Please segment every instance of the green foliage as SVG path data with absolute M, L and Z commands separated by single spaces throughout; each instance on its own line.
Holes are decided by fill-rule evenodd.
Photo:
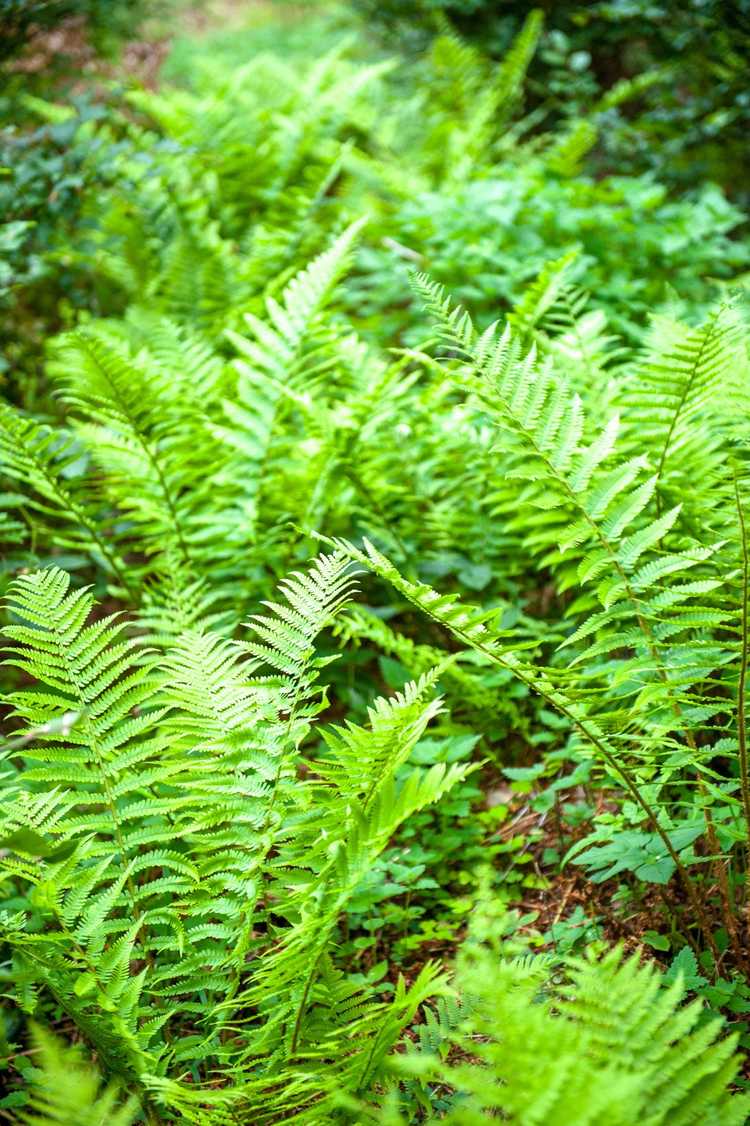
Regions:
M 371 217 L 353 277 L 340 299 L 370 339 L 416 342 L 421 322 L 418 307 L 404 304 L 405 273 L 416 262 L 455 293 L 484 325 L 517 302 L 529 281 L 551 260 L 576 249 L 578 278 L 596 292 L 618 328 L 637 338 L 647 317 L 677 292 L 685 311 L 708 310 L 719 282 L 747 268 L 747 248 L 733 236 L 744 216 L 709 182 L 680 199 L 671 198 L 650 169 L 628 177 L 617 160 L 602 171 L 594 148 L 609 137 L 614 106 L 639 96 L 638 82 L 613 89 L 602 101 L 581 105 L 561 124 L 524 112 L 524 81 L 541 29 L 532 12 L 500 67 L 447 31 L 409 63 L 363 56 L 361 37 L 343 41 L 324 21 L 314 26 L 334 46 L 314 63 L 306 55 L 257 52 L 257 35 L 237 36 L 229 58 L 174 53 L 180 88 L 129 91 L 126 104 L 106 105 L 77 96 L 71 105 L 25 98 L 20 123 L 43 121 L 42 129 L 17 126 L 4 132 L 5 199 L 11 223 L 3 240 L 5 303 L 11 311 L 4 349 L 14 370 L 35 371 L 41 336 L 76 321 L 79 309 L 119 315 L 127 303 L 147 304 L 219 335 L 229 310 L 258 312 L 264 292 L 274 295 L 299 266 L 323 249 L 331 232 L 368 212 Z M 20 380 L 15 396 L 30 406 L 36 381 Z
M 123 1103 L 117 1090 L 113 1085 L 100 1091 L 100 1080 L 95 1071 L 82 1060 L 80 1053 L 63 1045 L 43 1029 L 34 1027 L 32 1039 L 38 1060 L 31 1077 L 30 1113 L 24 1113 L 18 1120 L 30 1126 L 50 1126 L 75 1122 L 83 1126 L 100 1126 L 105 1122 L 115 1126 L 130 1126 L 136 1119 L 137 1105 L 132 1097 Z
M 53 29 L 71 18 L 83 21 L 85 26 L 101 41 L 111 40 L 118 33 L 122 35 L 134 31 L 145 10 L 144 0 L 117 0 L 106 3 L 102 0 L 3 0 L 0 4 L 0 23 L 4 29 L 3 41 L 0 47 L 0 62 L 22 53 L 40 30 Z
M 145 638 L 123 638 L 124 623 L 107 616 L 91 621 L 92 598 L 83 590 L 71 592 L 66 574 L 55 568 L 21 577 L 11 590 L 10 662 L 39 684 L 13 693 L 10 705 L 35 735 L 19 756 L 24 768 L 14 779 L 15 800 L 4 809 L 5 875 L 29 890 L 25 909 L 5 912 L 4 935 L 26 989 L 46 989 L 95 1046 L 100 1060 L 147 1103 L 179 1111 L 185 1121 L 225 1121 L 225 1109 L 238 1106 L 262 1122 L 293 1093 L 296 1106 L 311 1105 L 308 1121 L 323 1121 L 322 1095 L 331 1098 L 338 1082 L 353 1090 L 367 1086 L 419 1002 L 440 984 L 434 968 L 428 966 L 410 988 L 400 984 L 391 1003 L 371 999 L 373 990 L 340 971 L 333 960 L 338 917 L 402 821 L 447 792 L 470 768 L 459 765 L 412 769 L 397 785 L 396 773 L 440 707 L 429 695 L 434 675 L 374 704 L 368 726 L 324 730 L 327 748 L 307 783 L 297 777 L 298 750 L 321 703 L 317 680 L 326 659 L 314 656 L 313 639 L 351 593 L 347 559 L 331 555 L 283 584 L 283 600 L 253 620 L 255 639 L 238 645 L 206 632 L 182 632 L 156 663 Z M 190 1086 L 167 1074 L 186 1066 L 194 1077 Z M 220 1090 L 207 1081 L 217 1071 L 227 1077 Z M 243 1078 L 241 1063 L 253 1060 L 252 1072 Z
M 711 853 L 719 847 L 715 818 L 719 817 L 725 845 L 745 836 L 730 807 L 713 810 L 713 800 L 738 788 L 746 792 L 745 766 L 720 772 L 709 739 L 721 750 L 744 739 L 743 687 L 746 667 L 746 640 L 730 648 L 728 631 L 736 632 L 737 594 L 732 576 L 738 537 L 744 543 L 741 500 L 736 500 L 715 450 L 737 389 L 732 375 L 747 362 L 735 320 L 720 310 L 702 330 L 682 330 L 670 339 L 657 365 L 648 355 L 642 367 L 659 390 L 659 407 L 638 394 L 631 432 L 626 409 L 635 402 L 629 388 L 622 404 L 626 435 L 621 455 L 617 454 L 618 415 L 592 431 L 584 411 L 591 371 L 584 368 L 581 393 L 575 391 L 553 354 L 526 349 L 509 327 L 477 334 L 467 314 L 452 306 L 435 284 L 418 277 L 416 283 L 435 319 L 440 341 L 454 358 L 447 371 L 475 409 L 497 429 L 495 453 L 502 467 L 490 488 L 491 512 L 519 535 L 516 551 L 552 570 L 559 590 L 576 593 L 567 613 L 564 664 L 554 659 L 545 667 L 527 658 L 513 631 L 497 629 L 497 611 L 473 608 L 420 582 L 410 581 L 366 540 L 364 553 L 349 547 L 352 557 L 395 585 L 398 591 L 464 644 L 515 675 L 561 713 L 635 802 L 635 820 L 645 820 L 647 832 L 607 825 L 592 840 L 608 840 L 578 856 L 607 878 L 625 869 L 662 884 L 678 871 L 696 912 L 701 910 L 689 867 L 703 861 L 690 846 L 703 833 Z M 707 491 L 725 506 L 716 521 L 730 542 L 698 543 L 691 534 L 695 521 L 684 476 L 676 490 L 686 501 L 665 510 L 662 491 L 672 448 L 691 449 L 690 473 L 702 456 Z M 741 702 L 735 725 L 722 721 L 717 684 L 721 683 L 729 711 L 738 695 Z M 706 416 L 706 402 L 713 390 L 712 419 Z
M 627 86 L 575 110 L 554 130 L 524 101 L 543 27 L 532 11 L 498 67 L 447 27 L 413 60 L 383 59 L 361 35 L 341 40 L 335 16 L 314 22 L 327 53 L 302 43 L 290 9 L 273 26 L 291 50 L 256 48 L 274 37 L 252 29 L 215 50 L 198 40 L 175 51 L 174 85 L 115 93 L 106 111 L 26 98 L 25 112 L 43 115 L 61 152 L 19 203 L 7 232 L 8 394 L 0 409 L 6 719 L 1 768 L 0 887 L 6 1108 L 33 1122 L 79 1119 L 176 1123 L 411 1121 L 742 1122 L 747 1100 L 728 1093 L 739 1072 L 735 1049 L 747 998 L 748 774 L 747 316 L 741 296 L 726 292 L 748 260 L 737 210 L 709 183 L 676 200 L 649 175 L 598 175 L 595 148 Z M 623 930 L 671 968 L 625 960 L 608 940 Z M 550 955 L 512 961 L 501 938 L 513 929 Z M 32 1031 L 33 1066 L 25 1053 L 28 1019 L 82 1045 L 79 1055 Z M 10 188 L 29 182 L 22 157 L 11 167 Z M 36 136 L 20 131 L 8 142 L 19 151 Z M 93 1052 L 102 1081 L 80 1061 Z
M 501 956 L 494 943 L 466 942 L 457 968 L 457 980 L 470 1003 L 456 1024 L 442 1023 L 442 1051 L 410 1052 L 398 1062 L 398 1073 L 419 1077 L 421 1083 L 445 1084 L 454 1091 L 447 1112 L 427 1119 L 452 1123 L 485 1123 L 496 1118 L 529 1125 L 552 1121 L 564 1124 L 646 1122 L 650 1124 L 694 1123 L 743 1124 L 748 1112 L 748 1096 L 731 1098 L 725 1088 L 737 1073 L 730 1040 L 717 1040 L 718 1025 L 701 1021 L 701 1002 L 679 1007 L 686 991 L 682 977 L 664 988 L 656 971 L 615 949 L 599 960 L 567 958 L 553 980 L 542 965 Z M 386 1111 L 373 1120 L 395 1124 L 414 1120 Z M 457 1052 L 456 1063 L 444 1058 L 450 1048 Z
M 745 170 L 744 138 L 750 116 L 745 77 L 745 62 L 750 42 L 750 7 L 746 0 L 705 0 L 685 5 L 675 0 L 559 4 L 548 0 L 539 4 L 547 26 L 529 81 L 533 102 L 564 120 L 601 97 L 607 126 L 597 158 L 605 168 L 634 172 L 655 171 L 659 177 L 687 188 L 699 179 L 715 179 L 747 202 L 747 194 L 735 178 Z M 354 0 L 355 7 L 391 41 L 398 34 L 406 49 L 417 50 L 431 34 L 453 25 L 471 42 L 478 42 L 492 54 L 502 56 L 527 14 L 529 5 L 511 2 L 498 5 L 490 0 Z M 619 110 L 617 92 L 633 80 L 643 84 L 638 104 Z

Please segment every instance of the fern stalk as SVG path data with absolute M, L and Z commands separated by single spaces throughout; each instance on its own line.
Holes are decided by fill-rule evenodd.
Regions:
M 735 471 L 734 484 L 741 544 L 742 566 L 741 640 L 741 651 L 738 687 L 737 722 L 740 774 L 740 785 L 745 822 L 746 838 L 746 865 L 747 901 L 750 905 L 750 778 L 748 770 L 748 761 L 746 709 L 748 658 L 750 642 L 748 620 L 750 576 L 750 556 L 748 546 L 744 512 L 739 490 L 739 484 Z

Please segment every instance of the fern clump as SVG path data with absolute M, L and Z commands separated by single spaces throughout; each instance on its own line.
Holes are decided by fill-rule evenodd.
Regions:
M 735 208 L 708 184 L 692 199 L 671 200 L 653 178 L 596 173 L 615 107 L 645 90 L 646 75 L 571 113 L 555 132 L 524 81 L 536 49 L 550 50 L 539 11 L 530 11 L 498 66 L 441 18 L 425 50 L 393 60 L 324 13 L 310 25 L 331 50 L 299 40 L 290 8 L 269 51 L 261 29 L 176 50 L 178 82 L 111 92 L 100 113 L 26 98 L 23 114 L 42 114 L 86 161 L 74 228 L 59 231 L 39 274 L 50 284 L 16 371 L 9 353 L 0 412 L 3 688 L 0 920 L 3 966 L 0 1108 L 27 1122 L 248 1124 L 366 1122 L 741 1123 L 749 1111 L 739 1078 L 749 1000 L 750 788 L 747 741 L 748 610 L 747 309 L 724 284 L 746 261 Z M 26 293 L 24 278 L 0 268 L 0 284 Z
M 316 1106 L 340 1083 L 366 1088 L 418 1003 L 439 983 L 435 968 L 427 967 L 410 989 L 402 984 L 391 1003 L 379 1002 L 335 965 L 337 921 L 360 882 L 402 821 L 448 791 L 469 769 L 462 765 L 415 768 L 399 783 L 395 776 L 440 706 L 430 695 L 435 677 L 425 677 L 396 698 L 374 704 L 369 725 L 325 732 L 328 750 L 304 786 L 296 777 L 301 746 L 322 703 L 318 681 L 326 660 L 315 655 L 314 639 L 352 593 L 348 559 L 321 556 L 308 574 L 297 574 L 282 584 L 282 599 L 252 621 L 254 639 L 239 644 L 198 629 L 181 632 L 158 659 L 145 637 L 124 636 L 126 622 L 107 616 L 91 620 L 93 598 L 84 590 L 70 591 L 68 575 L 56 568 L 20 577 L 11 589 L 10 662 L 37 683 L 11 695 L 14 717 L 32 728 L 4 815 L 5 875 L 26 890 L 25 906 L 4 918 L 4 937 L 28 989 L 47 989 L 90 1040 L 107 1069 L 139 1092 L 144 1105 L 171 1107 L 190 1121 L 224 1121 L 222 1108 L 240 1107 L 261 1121 L 279 1110 L 279 1067 L 298 1104 Z M 168 1074 L 188 1064 L 194 1078 L 189 1086 Z M 314 1046 L 320 1062 L 311 1069 L 303 1062 Z M 218 1071 L 226 1077 L 219 1089 L 208 1079 Z M 308 1120 L 322 1121 L 323 1103 Z
M 456 968 L 464 1005 L 436 1022 L 433 1044 L 400 1058 L 396 1071 L 421 1084 L 446 1084 L 452 1091 L 446 1112 L 427 1120 L 454 1123 L 485 1123 L 498 1118 L 527 1125 L 554 1121 L 562 1124 L 693 1123 L 742 1124 L 748 1113 L 748 1096 L 732 1097 L 726 1090 L 738 1072 L 732 1039 L 717 1040 L 718 1024 L 701 1022 L 701 1002 L 679 1007 L 685 993 L 682 980 L 664 989 L 657 971 L 615 949 L 600 959 L 569 959 L 552 981 L 543 963 L 501 956 L 496 942 L 466 942 Z M 399 1099 L 393 1098 L 393 1111 L 373 1112 L 370 1120 L 393 1124 L 412 1121 L 395 1110 Z

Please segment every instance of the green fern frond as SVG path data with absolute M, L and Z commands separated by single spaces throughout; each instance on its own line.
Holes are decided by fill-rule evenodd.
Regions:
M 539 272 L 536 278 L 525 290 L 522 298 L 514 307 L 507 319 L 508 323 L 514 331 L 529 343 L 535 328 L 540 325 L 557 303 L 566 285 L 571 266 L 579 257 L 578 251 L 568 251 L 563 255 L 547 263 Z M 435 309 L 435 300 L 431 299 L 432 308 Z M 438 308 L 445 306 L 440 302 Z
M 243 646 L 255 659 L 255 668 L 271 667 L 294 700 L 300 700 L 311 693 L 324 660 L 314 655 L 313 640 L 351 596 L 354 586 L 354 577 L 349 556 L 344 551 L 318 557 L 307 573 L 294 573 L 281 583 L 279 589 L 286 602 L 265 602 L 270 614 L 254 615 L 249 624 L 258 640 L 244 642 Z
M 466 775 L 470 767 L 440 765 L 428 771 L 412 770 L 399 785 L 395 781 L 396 772 L 439 708 L 435 701 L 424 701 L 432 679 L 427 677 L 391 701 L 379 701 L 372 710 L 370 727 L 332 732 L 327 738 L 330 754 L 315 765 L 315 773 L 327 783 L 325 792 L 315 783 L 320 811 L 327 807 L 329 813 L 310 826 L 316 836 L 305 848 L 305 829 L 282 853 L 282 863 L 313 868 L 318 893 L 311 902 L 307 879 L 300 880 L 300 889 L 285 897 L 276 907 L 295 922 L 283 934 L 276 949 L 265 957 L 244 1000 L 253 1006 L 273 997 L 272 1013 L 264 1029 L 265 1038 L 277 1031 L 292 1058 L 311 1049 L 305 1046 L 309 1037 L 346 1035 L 334 1015 L 339 1004 L 337 990 L 330 994 L 325 971 L 327 953 L 338 918 L 399 825 L 417 810 L 438 799 Z M 384 1010 L 377 1007 L 366 1018 L 373 1031 Z M 376 1049 L 358 1046 L 358 1054 L 371 1056 Z M 351 1021 L 352 1031 L 362 1020 L 357 1013 Z M 310 1024 L 308 1011 L 315 1016 Z
M 587 118 L 574 119 L 571 124 L 550 146 L 545 154 L 545 164 L 553 172 L 562 177 L 570 177 L 580 174 L 582 162 L 598 141 L 599 132 L 595 122 Z
M 685 986 L 661 987 L 657 970 L 632 959 L 623 962 L 621 950 L 612 951 L 600 961 L 568 961 L 568 984 L 539 995 L 539 978 L 519 979 L 512 960 L 499 961 L 487 951 L 468 948 L 457 973 L 460 986 L 472 994 L 475 1006 L 460 1032 L 450 1034 L 453 1041 L 480 1061 L 443 1065 L 433 1057 L 407 1056 L 402 1070 L 450 1085 L 457 1092 L 453 1108 L 441 1120 L 453 1123 L 483 1122 L 498 1114 L 523 1124 L 553 1122 L 574 1126 L 605 1122 L 623 1125 L 642 1120 L 653 1126 L 687 1125 L 709 1121 L 726 1126 L 740 1126 L 748 1112 L 748 1096 L 727 1093 L 738 1064 L 735 1036 L 719 1039 L 721 1021 L 701 1022 L 701 1002 L 680 1008 Z
M 139 1116 L 139 1106 L 133 1097 L 123 1100 L 119 1089 L 114 1085 L 103 1087 L 100 1077 L 94 1068 L 83 1060 L 81 1052 L 66 1046 L 39 1026 L 32 1026 L 32 1040 L 35 1051 L 35 1069 L 30 1088 L 31 1111 L 20 1114 L 18 1121 L 30 1126 L 95 1126 L 131 1126 Z
M 722 413 L 721 403 L 730 403 L 746 361 L 742 345 L 743 324 L 736 308 L 725 304 L 718 307 L 703 326 L 691 329 L 665 317 L 654 318 L 645 353 L 632 376 L 625 384 L 623 396 L 631 443 L 648 452 L 655 469 L 658 494 L 668 499 L 684 492 L 686 483 L 700 481 L 704 489 L 721 480 L 723 465 L 720 432 L 716 424 Z
M 468 318 L 445 301 L 439 288 L 419 281 L 436 316 L 442 338 L 472 364 L 470 368 L 460 367 L 455 376 L 458 385 L 465 388 L 498 428 L 503 480 L 493 498 L 493 514 L 506 516 L 512 529 L 523 529 L 523 546 L 540 557 L 541 564 L 555 567 L 559 589 L 597 583 L 594 595 L 605 611 L 618 606 L 621 627 L 603 639 L 601 653 L 638 643 L 640 664 L 627 667 L 634 686 L 653 673 L 664 686 L 662 724 L 673 724 L 677 697 L 707 675 L 706 660 L 720 666 L 725 659 L 718 647 L 699 653 L 691 667 L 689 631 L 717 621 L 711 608 L 698 601 L 693 618 L 685 605 L 674 609 L 663 601 L 661 587 L 646 590 L 643 584 L 656 555 L 680 517 L 680 505 L 661 515 L 651 507 L 658 479 L 642 456 L 612 465 L 615 441 L 620 425 L 616 416 L 592 440 L 586 441 L 586 419 L 581 398 L 554 369 L 550 359 L 538 362 L 533 348 L 525 355 L 507 327 L 499 338 L 492 327 L 477 337 Z M 673 575 L 706 559 L 705 549 L 687 541 L 688 551 L 676 553 Z M 666 670 L 670 660 L 680 668 L 671 678 Z M 710 576 L 721 584 L 726 578 L 721 572 Z
M 13 504 L 33 512 L 33 532 L 42 531 L 46 540 L 52 537 L 51 521 L 62 521 L 55 524 L 54 531 L 57 545 L 89 554 L 105 569 L 132 601 L 134 595 L 112 528 L 113 522 L 91 491 L 87 481 L 73 472 L 84 455 L 73 434 L 41 425 L 5 404 L 0 404 L 0 471 L 28 491 Z
M 528 13 L 520 30 L 503 58 L 497 74 L 494 80 L 496 109 L 500 112 L 501 120 L 506 120 L 515 109 L 521 96 L 527 71 L 534 55 L 543 29 L 543 13 L 541 9 L 532 9 Z
M 243 491 L 238 503 L 238 516 L 248 528 L 249 536 L 256 534 L 264 472 L 283 399 L 291 389 L 309 395 L 309 384 L 330 370 L 331 360 L 320 348 L 320 315 L 347 265 L 353 244 L 363 224 L 361 220 L 348 228 L 334 243 L 288 283 L 278 301 L 270 296 L 266 299 L 267 321 L 247 312 L 245 319 L 251 336 L 243 337 L 231 331 L 226 334 L 242 358 L 233 363 L 237 374 L 236 397 L 224 401 L 225 423 L 219 430 L 222 438 L 236 450 L 235 480 L 242 482 Z
M 169 559 L 176 558 L 185 573 L 198 578 L 207 558 L 214 563 L 231 552 L 231 514 L 222 505 L 209 519 L 205 502 L 212 478 L 219 480 L 228 458 L 210 419 L 196 399 L 196 387 L 186 394 L 169 366 L 144 350 L 132 357 L 128 344 L 103 325 L 59 339 L 50 371 L 62 384 L 63 394 L 72 409 L 86 419 L 77 428 L 98 468 L 105 497 L 127 516 L 133 548 L 157 559 L 157 570 L 167 568 Z M 203 371 L 210 362 L 198 345 L 187 357 Z M 182 367 L 183 343 L 177 343 L 175 361 Z

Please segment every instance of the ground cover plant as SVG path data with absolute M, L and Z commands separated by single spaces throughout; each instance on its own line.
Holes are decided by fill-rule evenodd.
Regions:
M 721 182 L 734 198 L 748 202 L 743 180 L 748 165 L 744 139 L 750 107 L 744 76 L 750 39 L 750 6 L 746 0 L 691 0 L 686 5 L 674 0 L 629 0 L 577 3 L 546 0 L 538 6 L 545 16 L 546 28 L 529 72 L 527 85 L 532 104 L 549 109 L 562 120 L 579 112 L 624 78 L 645 82 L 637 103 L 609 110 L 606 134 L 594 161 L 598 167 L 634 172 L 650 169 L 678 188 L 708 178 Z M 398 38 L 403 51 L 418 51 L 447 18 L 467 39 L 480 44 L 492 57 L 501 58 L 529 11 L 528 5 L 510 0 L 500 5 L 488 0 L 355 0 L 385 42 Z
M 0 414 L 4 722 L 1 759 L 2 1114 L 31 1123 L 515 1122 L 521 1124 L 736 1123 L 748 1120 L 750 790 L 747 725 L 750 582 L 745 215 L 710 181 L 681 196 L 648 173 L 602 175 L 594 152 L 612 109 L 639 94 L 630 79 L 581 103 L 565 123 L 525 106 L 525 84 L 544 26 L 531 11 L 498 66 L 443 21 L 417 55 L 384 52 L 352 9 L 323 6 L 312 15 L 287 4 L 249 9 L 246 24 L 178 38 L 157 84 L 126 80 L 82 103 L 56 83 L 24 100 L 25 112 L 60 129 L 56 142 L 77 173 L 74 207 L 48 212 L 30 264 L 13 215 L 6 250 L 7 357 Z

